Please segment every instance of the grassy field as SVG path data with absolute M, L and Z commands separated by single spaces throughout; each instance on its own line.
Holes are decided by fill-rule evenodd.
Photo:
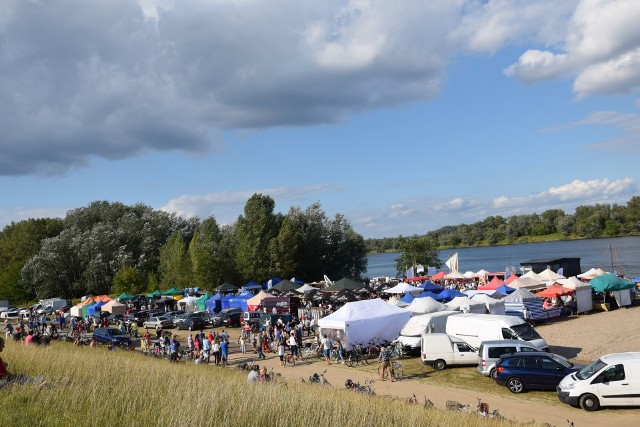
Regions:
M 12 372 L 21 372 L 33 376 L 42 373 L 49 384 L 41 389 L 35 385 L 13 386 L 0 390 L 0 424 L 8 426 L 38 425 L 57 426 L 201 426 L 210 425 L 243 426 L 425 426 L 497 425 L 496 421 L 484 419 L 476 415 L 425 409 L 421 406 L 381 397 L 370 397 L 343 390 L 330 389 L 301 383 L 246 384 L 246 374 L 233 368 L 223 369 L 184 363 L 172 365 L 167 361 L 124 350 L 110 352 L 103 348 L 76 347 L 65 343 L 54 343 L 48 348 L 23 346 L 9 341 L 2 355 Z

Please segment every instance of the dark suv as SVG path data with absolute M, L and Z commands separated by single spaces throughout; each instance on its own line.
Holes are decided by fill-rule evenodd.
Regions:
M 496 364 L 496 373 L 495 380 L 498 385 L 505 386 L 513 393 L 521 393 L 529 389 L 542 389 L 555 390 L 560 381 L 566 376 L 581 369 L 584 365 L 573 364 L 563 357 L 555 354 L 543 352 L 522 352 L 503 355 Z
M 179 320 L 176 324 L 178 330 L 188 329 L 189 330 L 204 330 L 206 326 L 205 320 L 201 317 L 191 316 L 190 317 L 186 317 Z
M 113 328 L 96 328 L 93 333 L 93 338 L 99 343 L 112 343 L 115 345 L 117 345 L 129 347 L 131 344 L 131 340 L 129 335 L 122 333 L 119 329 Z
M 239 308 L 234 307 L 223 310 L 216 315 L 212 319 L 212 323 L 214 327 L 223 326 L 240 326 L 242 319 L 243 311 Z

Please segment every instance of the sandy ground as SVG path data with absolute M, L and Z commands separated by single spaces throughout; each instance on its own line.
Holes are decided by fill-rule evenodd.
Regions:
M 326 369 L 325 377 L 334 388 L 343 388 L 346 378 L 362 383 L 369 379 L 376 379 L 373 387 L 378 395 L 387 395 L 403 399 L 415 394 L 420 399 L 425 396 L 432 400 L 436 408 L 444 409 L 447 400 L 456 400 L 462 403 L 470 403 L 473 410 L 477 402 L 477 397 L 488 403 L 491 409 L 497 408 L 504 417 L 525 422 L 534 421 L 538 425 L 566 426 L 568 418 L 577 426 L 624 426 L 640 424 L 640 409 L 635 408 L 613 409 L 603 409 L 593 414 L 558 402 L 553 404 L 534 402 L 526 394 L 506 396 L 494 394 L 489 388 L 480 395 L 477 391 L 446 387 L 429 383 L 428 377 L 417 380 L 404 380 L 399 382 L 379 381 L 375 372 L 375 366 L 366 368 L 349 368 L 342 364 L 326 366 L 320 359 L 306 360 L 293 367 L 281 368 L 277 356 L 268 353 L 267 360 L 257 362 L 278 373 L 288 381 L 299 381 L 315 373 L 321 373 Z M 640 305 L 631 308 L 576 316 L 535 327 L 551 347 L 552 351 L 579 362 L 589 362 L 604 354 L 628 351 L 640 351 Z M 230 358 L 230 364 L 255 360 L 255 354 L 241 355 L 234 344 Z M 239 331 L 235 328 L 230 331 L 233 338 Z

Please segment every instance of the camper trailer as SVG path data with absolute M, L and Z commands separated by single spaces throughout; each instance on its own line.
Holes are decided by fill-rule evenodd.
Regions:
M 460 315 L 449 317 L 446 326 L 446 333 L 461 338 L 472 346 L 478 348 L 483 341 L 506 339 L 515 339 L 529 342 L 540 350 L 548 351 L 549 347 L 543 338 L 526 322 L 522 318 L 515 316 L 480 314 L 460 314 Z
M 412 354 L 417 354 L 420 350 L 421 343 L 423 334 L 434 333 L 445 333 L 447 318 L 452 315 L 459 315 L 460 311 L 441 311 L 414 316 L 410 319 L 401 330 L 400 335 L 397 339 L 403 346 L 405 352 Z

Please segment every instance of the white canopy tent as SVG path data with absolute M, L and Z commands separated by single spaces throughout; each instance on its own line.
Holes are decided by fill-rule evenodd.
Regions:
M 542 281 L 548 285 L 550 285 L 554 283 L 559 279 L 563 279 L 566 277 L 552 271 L 549 267 L 537 275 L 542 279 Z
M 493 298 L 486 294 L 482 294 L 478 293 L 471 297 L 473 301 L 479 302 L 485 304 L 486 310 L 488 314 L 505 315 L 505 304 L 503 300 Z
M 482 314 L 486 314 L 486 308 L 484 303 L 475 301 L 465 296 L 466 297 L 456 297 L 445 305 L 445 309 L 453 311 L 457 310 L 465 312 Z
M 403 301 L 397 296 L 392 296 L 387 302 L 395 306 L 403 308 L 408 307 L 410 304 Z
M 411 285 L 407 283 L 403 282 L 387 290 L 384 290 L 385 293 L 400 294 L 415 292 L 422 292 L 422 289 Z
M 180 300 L 178 300 L 177 305 L 179 310 L 183 310 L 189 312 L 194 312 L 196 308 L 195 303 L 195 301 L 199 299 L 196 297 L 190 296 L 184 298 Z
M 530 277 L 526 277 L 522 276 L 510 283 L 508 286 L 515 289 L 526 289 L 530 291 L 533 290 L 538 290 L 545 289 L 546 285 L 541 282 L 534 279 Z
M 445 278 L 448 279 L 463 279 L 465 278 L 463 274 L 457 271 L 453 271 L 445 275 Z
M 465 279 L 469 279 L 477 277 L 476 273 L 475 273 L 472 271 L 466 271 L 463 275 L 463 276 Z
M 319 288 L 316 288 L 308 284 L 304 284 L 304 285 L 297 289 L 297 292 L 303 293 L 314 290 L 316 290 Z
M 574 276 L 569 278 L 556 280 L 564 287 L 576 290 L 575 291 L 575 298 L 577 310 L 578 313 L 585 313 L 593 310 L 592 288 L 590 284 L 583 282 Z
M 527 273 L 522 275 L 521 278 L 528 278 L 538 283 L 542 283 L 544 281 L 542 277 L 536 273 L 532 271 L 528 271 Z
M 377 299 L 349 302 L 335 312 L 319 320 L 318 324 L 321 337 L 327 335 L 334 340 L 339 338 L 348 351 L 356 343 L 366 343 L 375 337 L 382 340 L 392 341 L 397 338 L 402 328 L 407 322 L 411 316 L 410 311 L 397 307 L 378 298 Z
M 432 297 L 427 296 L 427 297 L 416 298 L 405 308 L 411 312 L 412 316 L 431 313 L 445 310 L 444 305 L 436 301 Z

